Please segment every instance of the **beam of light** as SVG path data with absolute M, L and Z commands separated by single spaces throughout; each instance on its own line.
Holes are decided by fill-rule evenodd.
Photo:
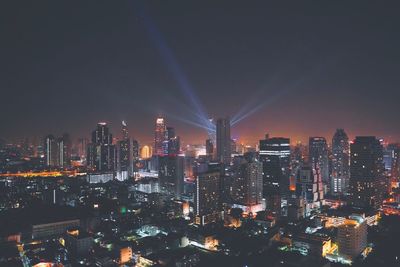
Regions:
M 256 105 L 251 109 L 245 113 L 239 116 L 236 115 L 234 119 L 231 120 L 231 126 L 233 126 L 243 120 L 247 118 L 255 113 L 259 111 L 266 106 L 271 104 L 275 102 L 279 99 L 288 94 L 299 89 L 299 86 L 312 77 L 317 73 L 315 72 L 320 72 L 322 68 L 314 68 L 308 76 L 304 76 L 300 79 L 295 82 L 291 85 L 279 91 L 274 95 L 271 96 L 267 98 L 262 102 Z M 263 99 L 262 97 L 261 100 Z
M 155 46 L 163 60 L 165 64 L 171 72 L 178 83 L 179 84 L 179 88 L 184 95 L 189 101 L 195 110 L 200 123 L 207 127 L 212 127 L 210 122 L 208 119 L 203 107 L 195 94 L 194 89 L 191 85 L 183 71 L 177 61 L 171 49 L 167 45 L 162 35 L 158 30 L 156 26 L 150 18 L 145 12 L 143 7 L 139 9 L 140 15 L 143 20 L 146 29 L 149 37 Z

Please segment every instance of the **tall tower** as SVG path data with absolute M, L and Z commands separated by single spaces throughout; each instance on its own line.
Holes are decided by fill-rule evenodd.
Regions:
M 92 133 L 92 142 L 88 146 L 88 150 L 87 163 L 90 168 L 94 170 L 99 172 L 108 171 L 114 171 L 116 163 L 116 158 L 115 147 L 112 143 L 112 136 L 106 123 L 104 122 L 98 122 L 96 129 Z
M 350 192 L 352 196 L 352 205 L 360 207 L 367 207 L 378 208 L 382 203 L 383 195 L 385 191 L 384 166 L 383 163 L 383 149 L 381 143 L 373 136 L 358 136 L 350 146 L 351 155 L 350 158 Z
M 330 186 L 329 175 L 329 167 L 328 148 L 326 140 L 324 137 L 310 137 L 309 140 L 309 153 L 310 163 L 312 167 L 317 166 L 321 175 L 322 181 L 325 185 Z
M 350 166 L 350 160 L 349 155 L 350 151 L 349 146 L 349 140 L 347 135 L 343 129 L 337 129 L 332 139 L 332 153 L 333 157 L 332 164 L 331 190 L 331 194 L 343 194 L 347 193 L 348 188 L 349 184 Z
M 166 141 L 166 127 L 164 119 L 165 118 L 159 117 L 156 119 L 155 130 L 154 145 L 154 149 L 153 151 L 154 155 L 160 155 L 160 156 L 164 155 L 163 143 Z
M 54 136 L 53 135 L 49 135 L 45 137 L 44 144 L 44 149 L 45 165 L 49 167 L 55 167 L 57 164 L 57 144 Z
M 232 194 L 234 199 L 236 203 L 246 206 L 253 206 L 262 203 L 263 191 L 263 178 L 262 163 L 255 158 L 249 160 L 243 159 L 239 164 L 238 168 L 235 175 L 232 187 L 233 191 Z
M 217 158 L 218 160 L 226 165 L 229 165 L 231 161 L 231 138 L 230 127 L 231 127 L 229 118 L 221 118 L 217 120 L 216 129 L 216 136 Z
M 220 198 L 220 172 L 215 170 L 208 170 L 208 171 L 197 174 L 196 182 L 195 199 L 194 198 L 195 206 L 196 224 L 200 224 L 202 225 L 207 224 L 211 222 L 217 221 L 220 217 L 221 207 Z

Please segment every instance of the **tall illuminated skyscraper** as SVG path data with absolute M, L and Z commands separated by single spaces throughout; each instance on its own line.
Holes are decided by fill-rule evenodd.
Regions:
M 72 146 L 70 138 L 68 134 L 64 134 L 63 136 L 57 139 L 57 166 L 63 168 L 67 168 L 70 166 L 71 158 L 71 146 Z
M 112 142 L 112 136 L 106 123 L 104 122 L 100 122 L 92 133 L 92 142 L 88 145 L 88 149 L 87 164 L 89 168 L 95 171 L 99 172 L 103 172 L 111 171 L 115 170 L 116 160 L 116 154 L 115 147 Z
M 385 190 L 385 183 L 383 157 L 383 148 L 379 140 L 372 136 L 358 136 L 350 146 L 350 189 L 352 204 L 359 207 L 366 207 L 379 208 L 382 203 L 383 197 Z
M 263 191 L 263 166 L 261 162 L 256 158 L 252 158 L 251 160 L 247 160 L 243 158 L 239 164 L 233 180 L 232 191 L 232 195 L 236 204 L 247 206 L 252 206 L 257 205 L 262 203 Z
M 195 209 L 196 223 L 203 225 L 212 222 L 216 221 L 220 218 L 221 212 L 220 179 L 220 171 L 211 169 L 204 172 L 199 173 L 196 178 L 195 203 Z
M 330 187 L 329 171 L 329 167 L 328 148 L 326 140 L 324 137 L 310 137 L 309 140 L 309 155 L 310 165 L 313 166 L 318 166 L 320 174 L 321 174 L 322 181 L 326 186 Z
M 337 129 L 332 139 L 332 157 L 333 155 L 332 164 L 331 191 L 332 194 L 344 194 L 347 192 L 349 184 L 350 166 L 350 160 L 349 155 L 350 151 L 349 144 L 349 140 L 347 135 L 343 129 Z
M 217 120 L 216 127 L 216 138 L 217 156 L 217 160 L 225 164 L 225 165 L 229 165 L 231 161 L 231 138 L 230 127 L 231 127 L 229 118 L 221 118 Z
M 165 154 L 164 151 L 164 145 L 163 145 L 167 138 L 166 137 L 166 127 L 164 119 L 165 118 L 159 117 L 156 120 L 155 128 L 154 145 L 153 154 L 161 156 Z
M 44 142 L 44 151 L 45 165 L 49 167 L 55 167 L 57 164 L 57 145 L 55 137 L 53 135 L 49 135 L 45 137 Z

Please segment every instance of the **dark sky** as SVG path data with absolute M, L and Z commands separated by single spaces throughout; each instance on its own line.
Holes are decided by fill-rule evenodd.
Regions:
M 98 120 L 109 122 L 114 133 L 118 133 L 120 119 L 128 120 L 130 133 L 144 143 L 151 141 L 155 116 L 162 113 L 185 142 L 201 142 L 206 136 L 206 131 L 182 121 L 196 122 L 192 98 L 197 100 L 209 117 L 234 116 L 242 108 L 244 114 L 257 105 L 257 110 L 232 127 L 233 136 L 246 141 L 259 140 L 266 132 L 305 141 L 311 135 L 324 135 L 330 139 L 336 127 L 344 128 L 350 135 L 377 135 L 392 141 L 400 141 L 400 23 L 399 8 L 385 1 L 279 1 L 273 5 L 268 1 L 65 1 L 5 1 L 0 2 L 0 77 L 1 103 L 0 107 L 1 137 L 8 139 L 19 137 L 68 132 L 75 137 L 88 136 Z M 185 87 L 178 80 L 188 80 Z

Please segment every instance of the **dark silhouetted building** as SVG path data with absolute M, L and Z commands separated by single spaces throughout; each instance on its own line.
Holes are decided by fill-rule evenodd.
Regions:
M 230 122 L 229 118 L 221 118 L 217 120 L 216 127 L 216 140 L 217 160 L 225 164 L 225 165 L 229 165 L 231 161 L 231 143 Z
M 379 208 L 382 203 L 383 195 L 385 191 L 385 183 L 383 159 L 383 149 L 380 141 L 373 136 L 358 136 L 350 146 L 350 150 L 351 154 L 350 159 L 350 189 L 352 204 L 359 207 L 366 207 Z
M 161 190 L 166 193 L 172 196 L 179 198 L 183 192 L 184 178 L 184 157 L 175 155 L 173 156 L 159 156 L 159 179 Z

